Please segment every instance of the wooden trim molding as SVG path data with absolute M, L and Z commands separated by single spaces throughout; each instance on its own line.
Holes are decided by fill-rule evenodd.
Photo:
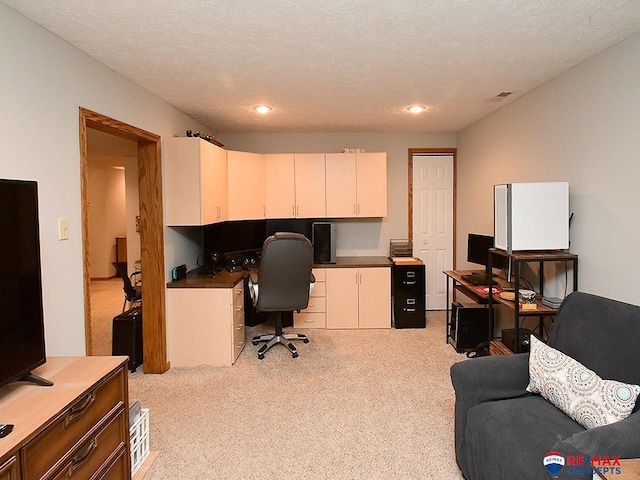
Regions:
M 408 240 L 413 241 L 413 231 L 413 154 L 438 154 L 453 155 L 453 245 L 453 267 L 455 270 L 456 262 L 456 257 L 457 203 L 457 148 L 410 148 L 408 151 Z
M 84 108 L 80 108 L 80 162 L 82 217 L 82 231 L 85 313 L 85 338 L 87 356 L 92 354 L 91 302 L 90 297 L 88 207 L 87 127 L 136 142 L 138 146 L 138 167 L 139 183 L 141 263 L 144 273 L 144 281 L 142 285 L 143 304 L 143 367 L 145 373 L 165 373 L 169 368 L 167 357 L 164 261 L 164 240 L 161 155 L 161 137 L 146 131 Z

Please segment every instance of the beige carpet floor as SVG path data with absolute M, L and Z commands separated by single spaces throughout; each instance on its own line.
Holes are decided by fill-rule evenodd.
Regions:
M 124 300 L 123 283 L 120 278 L 116 277 L 108 280 L 91 280 L 90 285 L 91 309 L 92 341 L 92 354 L 98 356 L 111 355 L 112 337 L 112 322 L 114 317 L 121 313 Z
M 375 480 L 398 479 L 462 479 L 454 458 L 453 421 L 454 395 L 449 376 L 449 366 L 465 358 L 445 343 L 444 312 L 429 312 L 427 329 L 342 331 L 306 330 L 311 343 L 297 342 L 300 357 L 293 359 L 284 346 L 277 346 L 268 351 L 264 360 L 258 360 L 250 338 L 271 329 L 267 324 L 247 329 L 247 345 L 234 366 L 222 367 L 173 368 L 163 375 L 144 375 L 141 368 L 130 376 L 130 399 L 140 400 L 143 406 L 150 409 L 150 449 L 161 452 L 145 478 L 152 480 L 175 479 L 360 479 Z

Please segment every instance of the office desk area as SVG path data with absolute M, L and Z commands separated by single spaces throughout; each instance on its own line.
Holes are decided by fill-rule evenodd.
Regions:
M 227 366 L 234 364 L 243 349 L 245 341 L 245 326 L 253 327 L 262 321 L 251 302 L 245 280 L 249 276 L 250 270 L 241 270 L 234 272 L 223 270 L 214 275 L 201 275 L 196 272 L 190 272 L 185 279 L 167 282 L 167 324 L 169 335 L 171 365 L 183 367 L 200 365 Z M 293 317 L 292 321 L 294 328 L 391 328 L 391 260 L 382 256 L 346 256 L 337 258 L 335 264 L 314 264 L 313 269 L 316 280 L 309 307 Z M 360 281 L 352 281 L 357 275 Z M 358 315 L 362 308 L 365 314 Z

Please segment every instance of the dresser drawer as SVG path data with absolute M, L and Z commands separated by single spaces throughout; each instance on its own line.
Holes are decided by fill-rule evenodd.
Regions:
M 19 464 L 16 456 L 13 455 L 7 459 L 3 459 L 0 463 L 0 480 L 19 480 L 19 473 L 18 468 Z
M 294 314 L 294 328 L 326 328 L 326 314 L 324 313 L 316 312 L 306 313 L 306 311 L 302 311 L 304 312 Z
M 125 429 L 125 419 L 124 410 L 121 410 L 119 414 L 109 421 L 108 424 L 75 448 L 68 458 L 54 476 L 46 478 L 53 480 L 87 480 L 91 478 L 93 474 L 105 466 L 106 468 L 107 461 L 123 445 L 122 440 L 122 433 Z M 34 477 L 28 476 L 29 480 Z
M 114 456 L 116 461 L 112 460 L 107 463 L 106 470 L 99 475 L 100 480 L 121 480 L 128 477 L 128 473 L 130 470 L 127 453 L 126 446 L 124 443 Z
M 104 417 L 119 405 L 123 405 L 122 399 L 126 398 L 124 370 L 120 369 L 117 373 L 95 389 L 82 397 L 33 440 L 26 445 L 22 451 L 23 463 L 28 466 L 26 474 L 23 480 L 39 479 L 46 473 L 88 432 Z

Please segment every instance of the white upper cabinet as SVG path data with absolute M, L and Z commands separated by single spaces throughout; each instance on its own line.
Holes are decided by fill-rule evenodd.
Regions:
M 342 153 L 338 154 L 326 154 L 326 182 L 327 216 L 331 218 L 354 217 L 385 217 L 387 213 L 387 178 L 386 153 Z
M 325 162 L 325 154 L 295 154 L 295 180 L 296 214 L 296 218 L 326 218 Z
M 166 221 L 168 226 L 181 226 L 204 225 L 227 220 L 228 199 L 227 194 L 227 163 L 225 150 L 200 138 L 188 137 L 171 137 L 163 139 L 164 172 L 166 203 Z
M 325 194 L 325 154 L 265 154 L 265 168 L 266 218 L 322 218 L 326 217 Z
M 386 153 L 358 153 L 356 155 L 357 167 L 356 165 L 357 175 L 356 189 L 357 195 L 357 216 L 362 217 L 387 217 L 387 162 Z
M 265 154 L 265 209 L 267 218 L 286 218 L 295 217 L 295 166 L 293 154 Z
M 263 154 L 235 151 L 227 151 L 228 179 L 228 194 L 229 220 L 242 220 L 261 219 L 265 218 L 265 160 Z

